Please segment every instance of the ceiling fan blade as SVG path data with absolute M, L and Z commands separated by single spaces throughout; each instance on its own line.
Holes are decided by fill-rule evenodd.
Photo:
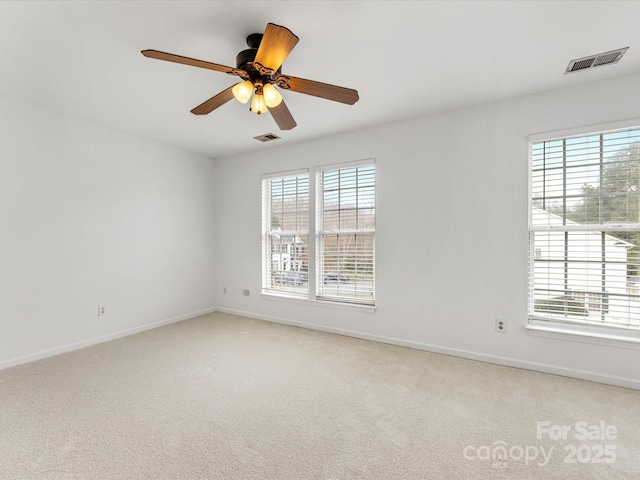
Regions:
M 297 124 L 290 112 L 283 99 L 278 106 L 273 108 L 269 108 L 269 111 L 276 122 L 278 126 L 281 130 L 290 130 L 298 125 Z
M 254 64 L 258 64 L 269 71 L 260 73 L 264 74 L 273 74 L 278 70 L 286 58 L 298 42 L 299 38 L 285 27 L 279 26 L 268 22 L 254 60 Z
M 359 96 L 357 90 L 347 88 L 319 82 L 285 75 L 279 75 L 275 77 L 275 83 L 281 88 L 334 101 L 347 104 L 352 105 L 359 100 Z
M 209 62 L 173 54 L 162 52 L 155 50 L 144 50 L 140 52 L 146 57 L 167 61 L 211 70 L 238 75 L 238 70 L 234 68 Z
M 229 101 L 234 98 L 232 91 L 233 86 L 231 86 L 204 102 L 200 105 L 191 110 L 192 113 L 198 115 L 205 115 L 211 112 Z

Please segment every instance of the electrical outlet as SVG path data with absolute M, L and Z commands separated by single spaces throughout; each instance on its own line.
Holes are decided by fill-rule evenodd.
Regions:
M 106 307 L 104 306 L 98 306 L 98 316 L 105 316 L 106 314 Z
M 224 295 L 228 294 L 228 289 L 225 285 L 223 288 L 223 294 L 226 294 Z
M 248 296 L 250 295 L 250 291 L 247 289 L 243 289 L 243 294 L 244 296 Z
M 495 329 L 497 332 L 506 333 L 507 329 L 507 321 L 504 319 L 496 318 L 495 321 Z

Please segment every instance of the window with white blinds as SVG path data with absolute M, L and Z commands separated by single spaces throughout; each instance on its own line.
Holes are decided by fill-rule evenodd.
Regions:
M 262 179 L 263 208 L 262 215 L 263 233 L 262 237 L 263 259 L 262 291 L 267 294 L 373 306 L 375 301 L 375 166 L 372 160 L 315 168 L 310 173 L 298 171 L 266 176 Z M 310 185 L 310 178 L 315 178 L 315 182 Z M 316 233 L 310 237 L 310 230 Z
M 363 165 L 358 166 L 320 171 L 317 176 L 317 189 L 319 196 L 319 208 L 316 225 L 319 246 L 317 292 L 319 297 L 335 300 L 369 304 L 374 304 L 375 208 L 375 165 Z
M 297 295 L 308 296 L 309 284 L 309 174 L 303 174 L 263 179 L 263 278 L 262 282 L 263 290 Z
M 635 330 L 640 329 L 640 129 L 622 130 L 534 142 L 530 143 L 529 300 L 529 320 L 610 327 Z

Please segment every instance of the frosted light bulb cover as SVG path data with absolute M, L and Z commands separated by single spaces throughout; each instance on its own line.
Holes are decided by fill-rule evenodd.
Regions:
M 274 86 L 270 84 L 266 84 L 263 88 L 264 97 L 267 107 L 274 108 L 278 106 L 282 101 L 282 96 Z
M 253 98 L 252 104 L 250 110 L 258 114 L 259 115 L 267 111 L 267 106 L 265 100 L 264 95 L 260 94 L 255 94 Z
M 232 91 L 235 98 L 241 103 L 246 104 L 251 97 L 254 87 L 251 81 L 247 80 L 237 84 L 233 86 Z

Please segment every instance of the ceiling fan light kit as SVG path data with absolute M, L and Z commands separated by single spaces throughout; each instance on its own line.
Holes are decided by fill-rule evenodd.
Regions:
M 142 54 L 147 57 L 208 69 L 240 77 L 242 81 L 224 90 L 190 111 L 197 115 L 206 115 L 234 98 L 245 105 L 253 95 L 250 110 L 258 115 L 270 111 L 280 130 L 289 130 L 297 125 L 276 86 L 283 89 L 351 105 L 358 101 L 359 97 L 356 90 L 281 74 L 282 64 L 299 40 L 297 36 L 285 27 L 268 23 L 263 34 L 252 34 L 247 37 L 248 49 L 241 51 L 236 57 L 236 68 L 153 50 L 142 50 Z

